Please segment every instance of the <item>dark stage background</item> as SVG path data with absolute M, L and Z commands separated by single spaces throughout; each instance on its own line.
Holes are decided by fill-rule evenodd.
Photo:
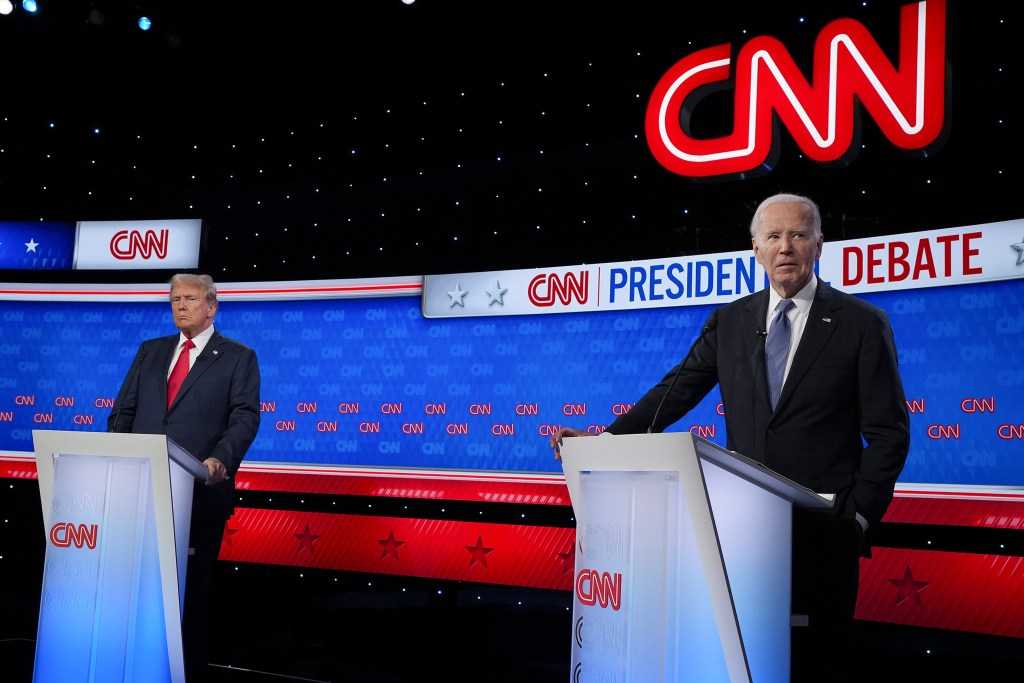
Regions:
M 952 227 L 1022 217 L 1021 163 L 1019 20 L 998 2 L 947 3 L 948 125 L 945 144 L 925 155 L 901 152 L 884 138 L 871 116 L 860 116 L 860 152 L 848 165 L 827 168 L 808 160 L 782 130 L 778 163 L 761 177 L 724 182 L 687 180 L 659 166 L 646 143 L 643 118 L 655 83 L 674 63 L 699 49 L 730 43 L 735 51 L 756 36 L 776 36 L 810 79 L 815 38 L 833 20 L 850 17 L 866 25 L 891 61 L 898 57 L 899 1 L 758 3 L 445 1 L 353 0 L 346 2 L 140 2 L 155 22 L 150 32 L 140 32 L 125 4 L 68 0 L 0 18 L 0 46 L 7 65 L 0 107 L 0 221 L 202 218 L 207 228 L 200 266 L 222 281 L 256 281 L 448 273 L 605 262 L 746 249 L 750 214 L 760 199 L 782 189 L 810 194 L 823 208 L 826 240 Z M 695 136 L 712 137 L 731 131 L 731 93 L 711 95 L 694 118 Z M 137 273 L 74 274 L 87 279 L 140 278 Z M 54 274 L 10 272 L 7 279 L 54 278 Z M 104 16 L 100 24 L 89 22 L 91 7 Z
M 352 0 L 345 2 L 113 2 L 65 0 L 0 17 L 0 52 L 6 66 L 0 99 L 0 222 L 202 218 L 204 231 L 199 269 L 223 283 L 362 278 L 550 267 L 746 250 L 750 215 L 760 199 L 779 190 L 806 193 L 822 204 L 826 242 L 1023 218 L 1020 19 L 1001 2 L 947 2 L 947 124 L 942 143 L 922 154 L 896 150 L 869 115 L 860 115 L 855 156 L 844 164 L 820 165 L 805 157 L 784 128 L 777 129 L 778 160 L 751 177 L 696 181 L 659 166 L 647 144 L 643 123 L 651 91 L 671 65 L 699 49 L 730 42 L 734 53 L 755 35 L 778 37 L 805 74 L 811 74 L 814 39 L 831 20 L 848 17 L 864 23 L 891 60 L 897 58 L 900 2 L 566 2 Z M 568 676 L 571 592 L 224 561 L 213 659 L 223 680 L 261 680 L 256 670 L 316 680 L 564 681 Z M 44 542 L 35 481 L 7 478 L 0 489 L 0 643 L 14 681 L 30 677 Z M 864 623 L 861 629 L 865 677 L 875 681 L 944 674 L 993 675 L 1020 669 L 1020 640 Z M 171 273 L 151 271 L 56 271 L 42 268 L 0 271 L 0 282 L 162 283 Z M 693 122 L 695 135 L 720 136 L 732 129 L 730 92 L 711 95 Z M 1019 520 L 984 536 L 958 530 L 954 545 L 1021 547 Z M 476 509 L 421 501 L 412 513 L 424 519 L 476 519 Z M 367 498 L 342 495 L 318 499 L 338 514 L 366 514 Z M 489 522 L 510 522 L 537 506 L 513 505 L 488 510 Z M 302 507 L 301 493 L 268 495 L 257 507 Z M 154 27 L 144 34 L 134 26 L 136 6 L 152 16 Z M 545 523 L 571 528 L 570 513 L 554 509 Z M 913 544 L 943 543 L 941 528 L 912 539 Z

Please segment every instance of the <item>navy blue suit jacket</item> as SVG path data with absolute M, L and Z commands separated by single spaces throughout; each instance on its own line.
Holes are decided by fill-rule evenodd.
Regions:
M 859 512 L 869 524 L 867 542 L 889 505 L 909 450 L 909 414 L 898 369 L 894 336 L 885 312 L 861 299 L 842 292 L 819 280 L 807 321 L 775 412 L 770 407 L 764 360 L 764 329 L 769 297 L 767 288 L 714 310 L 670 392 L 666 395 L 678 366 L 606 429 L 612 433 L 638 433 L 663 430 L 683 417 L 718 383 L 724 401 L 727 448 L 759 461 L 776 472 L 816 492 L 837 494 L 833 513 L 851 519 Z M 665 398 L 659 413 L 656 407 Z
M 234 510 L 234 477 L 247 451 L 255 438 L 260 422 L 260 376 L 256 354 L 250 347 L 226 337 L 216 331 L 195 361 L 171 406 L 166 405 L 167 373 L 179 339 L 178 334 L 153 339 L 143 342 L 126 376 L 108 421 L 108 431 L 166 435 L 201 461 L 213 456 L 225 465 L 230 478 L 212 487 L 197 481 L 193 497 L 193 519 L 209 520 L 228 519 Z

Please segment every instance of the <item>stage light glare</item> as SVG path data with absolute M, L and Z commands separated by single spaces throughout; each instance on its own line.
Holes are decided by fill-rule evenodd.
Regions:
M 141 16 L 138 21 L 138 26 L 141 30 L 146 31 L 150 29 L 152 25 L 152 21 L 146 16 Z
M 6 15 L 11 14 L 14 8 L 12 2 L 9 0 L 0 0 L 0 15 Z
M 35 13 L 38 8 L 37 2 L 34 0 L 23 0 L 22 5 L 23 9 L 31 13 Z

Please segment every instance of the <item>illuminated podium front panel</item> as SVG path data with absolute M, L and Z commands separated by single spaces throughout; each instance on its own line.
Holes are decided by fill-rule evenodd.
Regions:
M 204 465 L 164 436 L 155 435 L 37 430 L 33 432 L 46 541 L 41 600 L 33 679 L 35 683 L 117 682 L 184 683 L 181 624 L 193 481 L 207 476 Z
M 790 661 L 791 595 L 791 529 L 793 505 L 827 508 L 832 502 L 752 461 L 686 432 L 677 433 L 566 438 L 561 450 L 564 471 L 577 522 L 571 681 L 598 680 L 616 683 L 671 681 L 700 683 L 789 680 Z

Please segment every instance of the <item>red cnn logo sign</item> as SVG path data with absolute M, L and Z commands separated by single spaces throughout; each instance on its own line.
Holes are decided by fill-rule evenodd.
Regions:
M 166 259 L 168 250 L 169 229 L 161 229 L 158 235 L 156 231 L 150 230 L 143 232 L 136 230 L 122 230 L 115 233 L 110 242 L 110 254 L 120 260 L 129 260 L 139 257 L 148 260 L 154 255 L 160 259 Z
M 778 142 L 772 138 L 774 112 L 805 154 L 819 163 L 851 161 L 857 150 L 851 148 L 856 126 L 855 96 L 891 143 L 905 150 L 922 150 L 935 143 L 943 131 L 946 93 L 945 72 L 946 0 L 927 0 L 901 7 L 898 66 L 893 66 L 864 25 L 852 19 L 839 19 L 825 26 L 815 42 L 812 86 L 779 40 L 765 36 L 755 38 L 741 48 L 735 60 L 733 132 L 725 137 L 698 139 L 688 135 L 690 116 L 704 96 L 728 87 L 732 61 L 730 44 L 703 49 L 677 62 L 660 80 L 652 94 L 645 119 L 647 142 L 657 161 L 673 173 L 694 178 L 770 171 L 778 152 Z
M 83 524 L 76 525 L 64 522 L 55 524 L 50 528 L 49 539 L 53 546 L 64 548 L 74 546 L 81 549 L 86 546 L 90 549 L 95 549 L 98 535 L 98 526 L 94 524 L 87 526 Z
M 573 299 L 580 304 L 584 304 L 588 301 L 589 271 L 581 271 L 578 275 L 571 273 L 566 273 L 561 276 L 554 274 L 543 274 L 535 276 L 528 285 L 528 299 L 534 306 L 543 307 L 553 306 L 557 299 L 564 305 L 570 304 Z
M 611 607 L 615 612 L 620 609 L 622 602 L 622 575 L 618 573 L 612 574 L 584 568 L 577 573 L 574 590 L 577 599 L 581 604 L 589 606 L 599 605 L 603 608 Z

